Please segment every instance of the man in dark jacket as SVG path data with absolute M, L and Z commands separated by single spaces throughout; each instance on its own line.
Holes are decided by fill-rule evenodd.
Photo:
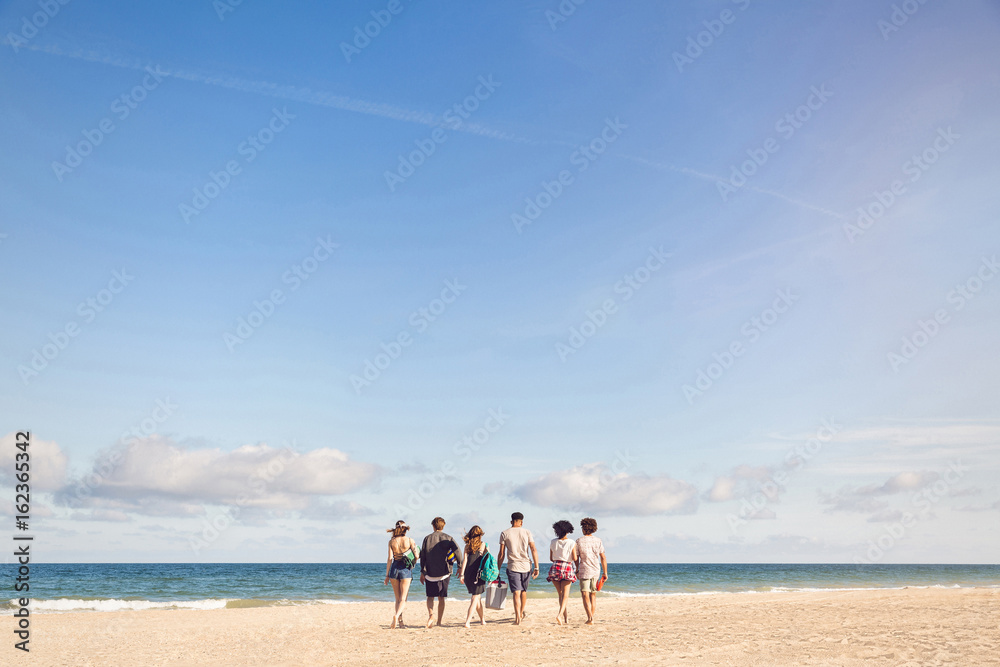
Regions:
M 443 532 L 445 521 L 442 517 L 435 517 L 432 522 L 433 532 L 424 538 L 420 554 L 421 571 L 420 580 L 426 589 L 428 615 L 427 628 L 433 627 L 433 617 L 434 599 L 438 598 L 437 626 L 442 625 L 449 580 L 452 573 L 452 567 L 460 554 L 459 548 L 451 536 Z

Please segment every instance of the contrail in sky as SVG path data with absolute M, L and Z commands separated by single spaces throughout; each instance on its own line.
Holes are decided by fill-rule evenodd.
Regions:
M 433 127 L 441 127 L 498 140 L 534 145 L 555 144 L 576 147 L 569 142 L 531 140 L 474 123 L 464 122 L 457 128 L 445 122 L 443 118 L 429 112 L 413 111 L 387 104 L 367 101 L 302 87 L 246 79 L 232 76 L 166 68 L 136 59 L 79 48 L 68 51 L 53 45 L 42 46 L 21 44 L 18 48 L 126 69 L 141 70 L 148 66 L 169 77 L 226 88 L 242 92 L 301 102 Z M 697 178 L 718 183 L 727 181 L 722 178 L 685 167 L 681 167 L 622 154 L 621 157 L 659 169 L 665 169 Z M 781 199 L 800 207 L 842 220 L 842 215 L 824 208 L 792 198 L 780 193 L 746 185 L 749 190 Z

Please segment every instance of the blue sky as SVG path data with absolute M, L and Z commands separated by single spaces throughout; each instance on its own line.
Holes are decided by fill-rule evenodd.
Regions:
M 757 2 L 583 3 L 561 22 L 557 1 L 474 9 L 400 0 L 301 9 L 246 2 L 221 15 L 207 0 L 147 8 L 121 3 L 51 5 L 13 1 L 0 5 L 0 143 L 0 309 L 1 482 L 10 498 L 14 432 L 29 428 L 37 442 L 33 525 L 51 561 L 356 561 L 382 558 L 384 530 L 402 515 L 420 529 L 441 514 L 455 534 L 475 523 L 496 534 L 515 509 L 541 537 L 555 519 L 594 515 L 617 561 L 996 562 L 999 485 L 997 212 L 998 84 L 994 70 L 1000 14 L 995 3 L 761 3 Z M 343 45 L 381 16 L 369 42 L 346 57 Z M 858 228 L 858 208 L 876 215 Z

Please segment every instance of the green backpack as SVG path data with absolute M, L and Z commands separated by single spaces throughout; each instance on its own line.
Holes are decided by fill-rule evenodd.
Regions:
M 499 572 L 495 558 L 488 550 L 488 544 L 486 544 L 486 550 L 482 558 L 479 573 L 479 581 L 485 584 L 495 581 L 499 578 Z

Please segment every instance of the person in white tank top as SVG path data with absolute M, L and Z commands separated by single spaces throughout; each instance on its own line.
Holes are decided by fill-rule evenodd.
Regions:
M 575 564 L 578 559 L 578 554 L 574 540 L 567 536 L 575 530 L 569 521 L 561 520 L 552 525 L 557 538 L 550 542 L 550 559 L 552 563 L 547 580 L 553 583 L 558 595 L 560 604 L 556 619 L 557 624 L 562 625 L 568 623 L 568 605 L 570 589 L 573 582 L 577 580 L 575 572 Z

